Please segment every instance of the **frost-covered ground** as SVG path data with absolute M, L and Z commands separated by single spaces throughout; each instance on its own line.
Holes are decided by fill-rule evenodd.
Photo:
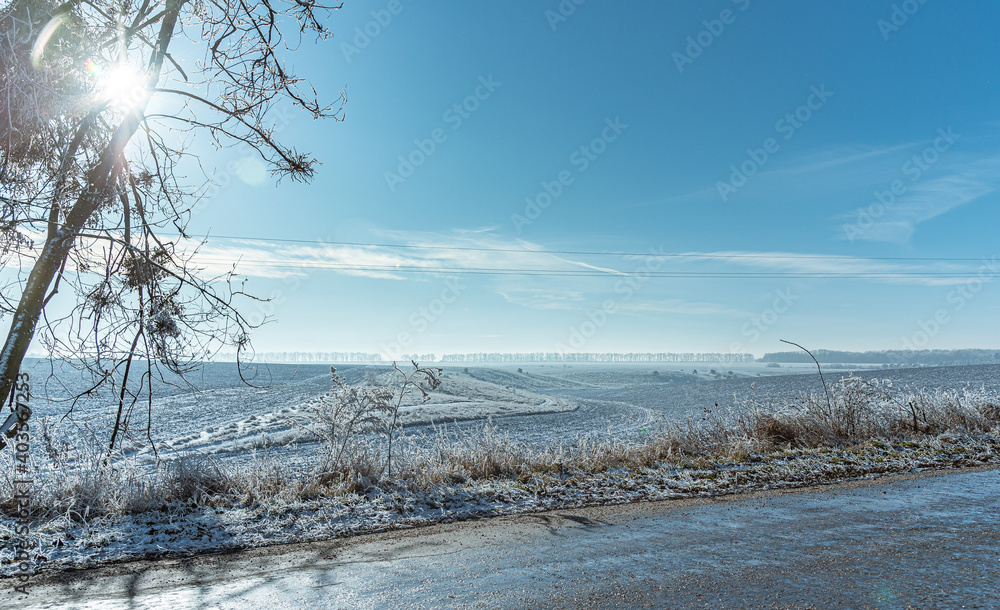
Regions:
M 807 485 L 894 472 L 1000 463 L 1000 442 L 995 435 L 959 436 L 946 434 L 916 442 L 889 444 L 872 443 L 856 449 L 787 451 L 730 463 L 691 461 L 683 465 L 663 463 L 648 469 L 616 469 L 594 474 L 567 471 L 563 475 L 535 474 L 525 481 L 495 480 L 417 490 L 372 487 L 365 493 L 264 505 L 204 507 L 168 506 L 165 510 L 130 516 L 67 515 L 32 527 L 31 542 L 38 569 L 58 569 L 140 557 L 175 555 L 309 540 L 454 520 L 549 509 Z M 442 385 L 425 404 L 409 403 L 403 407 L 403 422 L 408 435 L 432 423 L 464 428 L 492 417 L 500 433 L 530 444 L 546 445 L 594 434 L 627 440 L 648 424 L 665 419 L 678 421 L 731 404 L 734 393 L 779 398 L 821 390 L 815 375 L 759 377 L 753 372 L 700 365 L 698 371 L 663 367 L 534 366 L 498 368 L 446 367 Z M 169 390 L 155 406 L 159 418 L 155 435 L 162 458 L 192 453 L 237 457 L 258 446 L 281 447 L 301 437 L 296 420 L 329 385 L 328 367 L 304 368 L 283 385 L 265 389 L 244 388 L 220 377 L 208 377 L 201 391 Z M 995 394 L 1000 388 L 1000 366 L 981 366 L 877 372 L 901 385 L 943 388 L 982 387 Z M 345 367 L 340 372 L 353 384 L 390 382 L 393 372 L 385 367 Z M 80 406 L 80 420 L 99 423 L 106 414 L 107 404 Z M 0 543 L 10 541 L 15 521 L 0 516 Z M 0 550 L 0 574 L 12 573 L 10 549 Z M 65 406 L 39 404 L 35 415 L 59 415 Z M 151 458 L 147 449 L 138 449 L 137 456 Z M 838 376 L 827 373 L 828 383 Z
M 848 449 L 787 450 L 728 462 L 693 460 L 685 464 L 664 463 L 641 469 L 614 469 L 595 474 L 568 471 L 560 475 L 536 474 L 524 483 L 510 480 L 478 482 L 413 491 L 399 488 L 372 488 L 365 492 L 289 503 L 222 508 L 176 506 L 136 516 L 103 517 L 80 522 L 61 517 L 31 532 L 33 565 L 36 570 L 58 570 L 138 558 L 180 556 L 215 550 L 250 548 L 274 544 L 306 541 L 451 521 L 552 509 L 734 493 L 822 484 L 894 473 L 1000 464 L 1000 437 L 990 434 L 971 436 L 944 434 L 922 440 L 893 443 L 876 441 Z M 0 574 L 9 575 L 14 571 L 9 550 L 0 551 Z M 9 541 L 14 523 L 8 518 L 0 519 L 0 540 Z
M 444 372 L 441 387 L 428 393 L 428 400 L 422 402 L 416 393 L 407 395 L 400 410 L 400 424 L 410 428 L 448 422 L 482 420 L 514 416 L 528 416 L 569 412 L 577 409 L 578 405 L 569 399 L 541 394 L 524 387 L 515 386 L 500 372 L 471 374 L 458 371 Z M 295 442 L 313 440 L 303 433 L 303 418 L 319 400 L 318 396 L 299 403 L 206 427 L 185 435 L 166 438 L 157 444 L 157 451 L 168 454 L 195 451 L 203 454 L 227 454 L 244 453 L 264 447 L 281 447 Z M 367 382 L 391 387 L 399 382 L 395 371 L 371 368 Z M 574 385 L 556 382 L 547 384 L 527 384 L 538 390 L 551 390 L 554 386 L 565 387 Z M 153 451 L 148 446 L 136 452 L 138 456 L 153 460 Z
M 733 402 L 733 395 L 780 399 L 821 390 L 814 367 L 799 364 L 773 368 L 757 364 L 669 363 L 622 365 L 597 363 L 482 367 L 444 364 L 444 383 L 428 405 L 405 407 L 402 420 L 408 434 L 434 433 L 429 426 L 467 428 L 490 416 L 500 432 L 536 445 L 573 441 L 582 436 L 625 437 L 660 420 L 680 421 Z M 141 399 L 131 419 L 132 444 L 125 447 L 152 461 L 146 425 L 161 457 L 170 458 L 192 451 L 243 461 L 255 447 L 281 448 L 303 438 L 294 420 L 331 387 L 328 365 L 273 365 L 247 374 L 258 388 L 242 384 L 233 363 L 215 363 L 190 377 L 191 387 L 168 375 L 165 383 L 157 380 L 150 413 Z M 892 379 L 898 387 L 953 388 L 986 386 L 987 390 L 1000 392 L 1000 365 L 889 370 L 864 374 Z M 35 416 L 62 420 L 70 403 L 43 401 L 42 394 L 65 398 L 90 387 L 93 382 L 65 364 L 35 360 L 30 363 Z M 96 394 L 77 403 L 65 426 L 85 426 L 106 438 L 117 407 L 117 393 Z M 362 384 L 373 374 L 380 383 L 393 383 L 395 374 L 389 366 L 346 365 L 337 370 L 352 385 Z M 827 370 L 827 382 L 832 382 L 847 372 Z M 304 459 L 305 452 L 289 449 L 289 460 Z

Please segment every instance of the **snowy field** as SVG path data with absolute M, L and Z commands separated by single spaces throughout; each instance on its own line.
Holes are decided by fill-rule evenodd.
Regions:
M 784 365 L 779 369 L 758 364 L 666 363 L 622 365 L 596 363 L 476 367 L 443 365 L 442 384 L 423 405 L 411 400 L 400 410 L 404 433 L 420 436 L 445 427 L 470 428 L 489 420 L 504 434 L 537 445 L 588 437 L 628 437 L 655 423 L 696 419 L 713 410 L 726 409 L 742 398 L 783 401 L 804 393 L 819 393 L 823 390 L 813 365 Z M 287 451 L 289 462 L 298 462 L 311 443 L 300 425 L 303 414 L 331 387 L 329 365 L 273 365 L 257 370 L 250 388 L 240 381 L 234 364 L 215 363 L 188 377 L 191 387 L 171 378 L 155 383 L 150 433 L 161 459 L 192 452 L 239 460 L 258 448 Z M 864 378 L 890 378 L 897 387 L 960 389 L 967 386 L 1000 392 L 1000 365 L 855 371 Z M 35 395 L 31 404 L 37 417 L 63 418 L 71 403 L 42 400 L 43 390 L 54 398 L 65 397 L 88 387 L 81 374 L 65 367 L 54 369 L 46 361 L 33 361 L 30 369 Z M 80 425 L 105 437 L 117 405 L 116 397 L 105 395 L 80 400 L 62 426 L 67 432 Z M 392 387 L 400 378 L 389 366 L 343 365 L 337 370 L 351 385 L 378 384 Z M 141 459 L 154 459 L 145 437 L 150 412 L 144 397 L 133 410 L 131 451 Z M 847 370 L 823 370 L 828 384 L 849 374 Z
M 975 436 L 946 433 L 913 442 L 871 442 L 857 448 L 778 451 L 768 459 L 731 463 L 699 460 L 683 466 L 664 463 L 651 468 L 612 468 L 595 473 L 535 472 L 526 480 L 505 479 L 444 483 L 423 490 L 392 485 L 344 495 L 233 506 L 172 506 L 142 514 L 87 516 L 68 512 L 34 525 L 31 536 L 33 567 L 59 569 L 138 557 L 155 557 L 319 539 L 454 520 L 559 508 L 676 498 L 805 486 L 893 472 L 988 465 L 1000 462 L 1000 439 L 993 433 Z M 442 385 L 426 403 L 405 405 L 403 419 L 408 436 L 442 427 L 475 427 L 489 417 L 502 434 L 540 445 L 587 436 L 639 437 L 641 428 L 653 422 L 694 420 L 708 411 L 727 408 L 739 397 L 782 400 L 822 389 L 816 374 L 756 376 L 766 369 L 712 367 L 701 364 L 682 368 L 597 366 L 445 367 Z M 153 434 L 163 458 L 192 452 L 239 460 L 255 447 L 266 446 L 287 470 L 316 451 L 316 443 L 296 444 L 295 416 L 330 387 L 328 366 L 271 367 L 270 388 L 248 388 L 232 378 L 232 365 L 211 365 L 202 373 L 200 390 L 165 385 L 153 404 Z M 895 388 L 984 388 L 992 394 L 1000 393 L 1000 366 L 979 366 L 867 371 L 864 376 L 893 379 Z M 96 397 L 75 405 L 71 424 L 104 431 L 113 403 Z M 385 367 L 344 366 L 340 371 L 352 384 L 387 383 L 393 371 Z M 65 403 L 47 403 L 35 397 L 32 404 L 38 417 L 59 417 L 69 406 Z M 0 539 L 11 539 L 17 521 L 0 516 Z M 0 575 L 14 572 L 8 547 L 0 550 Z M 46 370 L 37 363 L 31 379 L 40 386 Z M 826 372 L 828 384 L 842 373 Z M 65 370 L 59 380 L 72 388 Z M 151 458 L 144 447 L 137 454 Z

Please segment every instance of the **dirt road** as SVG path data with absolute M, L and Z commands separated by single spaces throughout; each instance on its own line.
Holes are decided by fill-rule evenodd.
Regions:
M 0 602 L 5 607 L 72 608 L 280 608 L 595 607 L 1000 607 L 1000 471 L 995 469 L 905 476 L 790 492 L 767 492 L 748 496 L 573 510 L 430 527 L 424 529 L 174 561 L 129 563 L 35 581 L 26 600 L 15 594 L 7 580 Z

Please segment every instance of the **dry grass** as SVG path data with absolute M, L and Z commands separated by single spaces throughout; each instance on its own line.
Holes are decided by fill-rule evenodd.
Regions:
M 156 510 L 179 511 L 196 506 L 240 503 L 246 505 L 280 501 L 291 501 L 317 491 L 317 483 L 292 476 L 288 469 L 268 453 L 254 454 L 247 467 L 231 467 L 210 456 L 187 454 L 174 459 L 161 461 L 153 467 L 138 465 L 134 459 L 118 453 L 108 456 L 107 452 L 86 429 L 74 429 L 77 444 L 66 442 L 60 430 L 53 430 L 51 422 L 43 418 L 36 423 L 39 456 L 34 456 L 34 487 L 31 500 L 35 516 L 44 522 L 63 515 L 77 522 L 105 515 L 137 514 Z M 13 515 L 11 468 L 2 467 L 0 483 L 0 510 Z
M 997 431 L 1000 425 L 1000 399 L 981 390 L 894 392 L 890 382 L 852 377 L 831 385 L 829 405 L 824 395 L 804 396 L 781 405 L 751 397 L 739 402 L 727 411 L 708 412 L 699 420 L 678 424 L 665 421 L 638 439 L 609 438 L 598 440 L 585 438 L 573 443 L 534 449 L 497 431 L 488 423 L 462 435 L 439 432 L 433 443 L 407 443 L 398 471 L 402 481 L 421 487 L 442 483 L 495 478 L 521 478 L 537 472 L 595 472 L 618 467 L 649 467 L 661 462 L 711 457 L 739 460 L 750 456 L 787 448 L 843 447 L 877 439 L 904 439 L 950 432 L 969 433 Z
M 891 382 L 850 377 L 831 385 L 830 404 L 821 396 L 806 396 L 782 405 L 771 405 L 752 400 L 744 401 L 735 412 L 731 425 L 730 442 L 741 436 L 761 450 L 783 447 L 809 448 L 852 444 L 875 438 L 904 438 L 912 436 L 939 434 L 946 431 L 971 433 L 992 431 L 1000 424 L 998 397 L 989 395 L 983 390 L 894 391 Z
M 1000 427 L 1000 399 L 983 391 L 895 391 L 888 381 L 868 381 L 853 377 L 831 385 L 829 405 L 824 395 L 805 396 L 780 404 L 751 397 L 724 411 L 706 412 L 701 419 L 678 424 L 664 421 L 639 438 L 581 439 L 574 443 L 535 448 L 498 431 L 489 421 L 470 431 L 436 429 L 431 437 L 402 437 L 393 455 L 392 480 L 383 480 L 387 460 L 380 438 L 332 439 L 338 443 L 334 460 L 328 445 L 320 443 L 318 461 L 311 471 L 294 473 L 267 453 L 255 455 L 248 467 L 229 467 L 212 458 L 194 455 L 163 462 L 153 469 L 142 468 L 120 455 L 109 461 L 94 441 L 73 444 L 53 440 L 59 436 L 43 424 L 39 427 L 44 466 L 36 465 L 46 481 L 33 500 L 42 519 L 65 515 L 78 520 L 102 514 L 133 514 L 153 510 L 182 510 L 201 505 L 276 504 L 385 486 L 404 486 L 411 489 L 489 479 L 526 480 L 537 473 L 594 473 L 617 467 L 646 468 L 666 462 L 683 463 L 711 458 L 736 460 L 781 449 L 843 447 L 877 439 L 907 439 L 944 433 L 997 432 Z M 11 510 L 11 480 L 0 481 L 3 510 Z

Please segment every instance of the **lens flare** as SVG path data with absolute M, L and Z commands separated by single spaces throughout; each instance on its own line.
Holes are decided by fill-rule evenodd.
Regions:
M 46 46 L 56 31 L 63 22 L 65 15 L 57 15 L 50 20 L 43 28 L 38 37 L 33 44 L 30 53 L 30 60 L 33 67 L 37 69 L 41 67 L 42 59 Z
M 98 78 L 102 75 L 103 70 L 100 65 L 92 60 L 88 59 L 84 61 L 84 67 L 87 73 L 92 77 Z
M 118 64 L 104 67 L 90 59 L 84 62 L 84 69 L 97 80 L 95 91 L 99 103 L 106 103 L 118 109 L 126 110 L 137 106 L 148 97 L 149 93 L 147 78 L 142 72 L 127 64 Z

